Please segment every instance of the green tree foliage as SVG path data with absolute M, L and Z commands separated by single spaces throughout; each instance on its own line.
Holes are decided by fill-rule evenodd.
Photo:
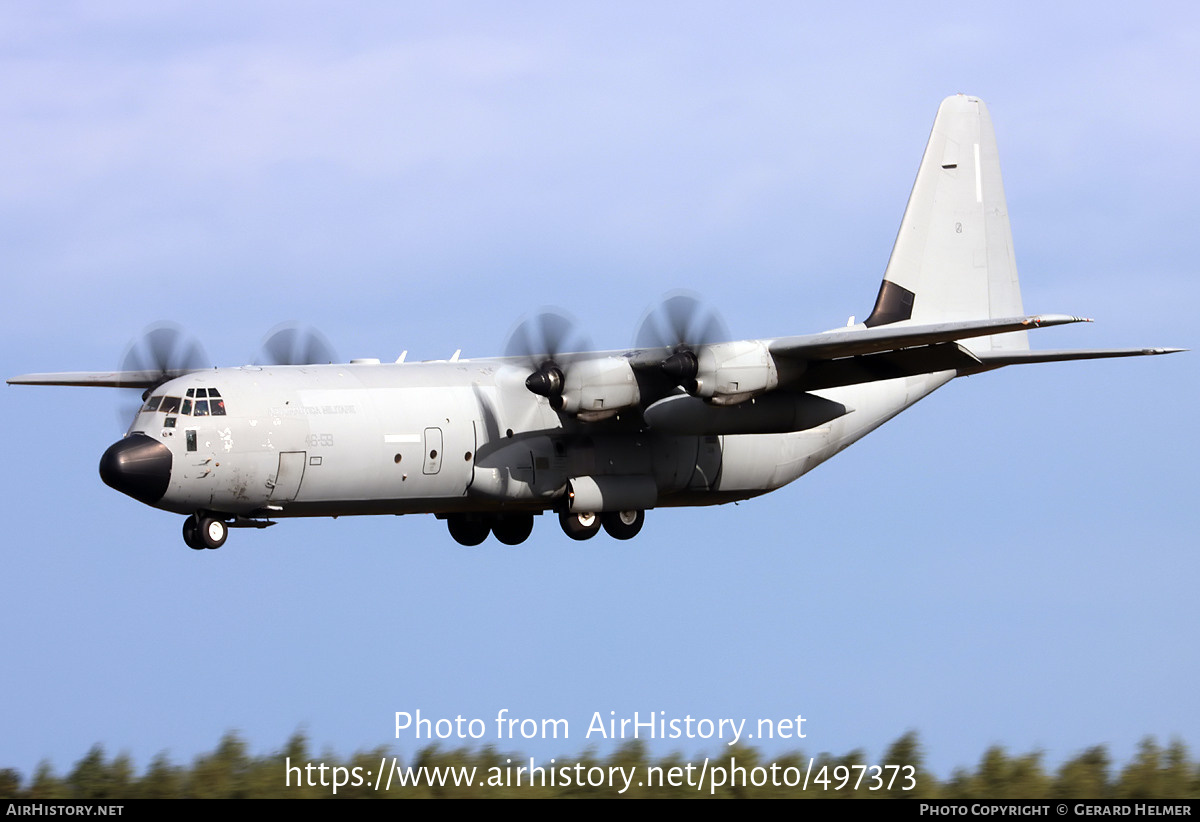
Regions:
M 964 798 L 991 799 L 1035 799 L 1046 798 L 1051 793 L 1051 781 L 1046 775 L 1041 765 L 1041 752 L 1036 752 L 1012 758 L 1000 746 L 994 746 L 986 751 L 975 774 L 965 784 L 966 792 Z
M 153 760 L 137 786 L 138 792 L 134 798 L 157 799 L 175 798 L 185 796 L 185 787 L 189 777 L 183 769 L 171 764 L 164 753 L 160 753 Z
M 102 746 L 96 744 L 76 765 L 66 779 L 66 788 L 71 798 L 86 800 L 102 801 L 130 796 L 132 791 L 133 773 L 132 766 L 127 756 L 120 756 L 111 761 L 107 761 Z
M 904 791 L 899 780 L 891 781 L 891 787 L 879 792 L 880 796 L 891 798 L 932 798 L 935 794 L 936 783 L 931 774 L 923 769 L 923 754 L 917 733 L 911 729 L 894 742 L 885 753 L 880 763 L 884 766 L 895 766 L 900 767 L 911 766 L 916 769 L 916 789 Z
M 1165 795 L 1174 796 L 1200 797 L 1200 763 L 1193 764 L 1189 761 L 1187 749 L 1182 740 L 1175 738 L 1167 749 L 1166 758 L 1165 778 L 1162 785 Z
M 18 797 L 20 790 L 20 783 L 21 781 L 19 772 L 14 769 L 5 768 L 0 770 L 0 800 L 14 799 Z
M 64 783 L 55 776 L 53 769 L 48 762 L 43 761 L 38 766 L 28 792 L 20 797 L 36 800 L 70 798 L 70 795 Z
M 612 773 L 634 774 L 623 796 L 708 798 L 775 797 L 810 798 L 1080 799 L 1092 798 L 1163 799 L 1200 797 L 1200 764 L 1192 761 L 1183 742 L 1175 739 L 1164 749 L 1152 738 L 1143 739 L 1135 756 L 1116 774 L 1104 746 L 1089 748 L 1063 764 L 1053 776 L 1044 770 L 1041 751 L 1013 756 L 997 745 L 986 751 L 973 771 L 960 768 L 942 784 L 923 768 L 924 755 L 917 733 L 910 731 L 892 743 L 878 760 L 856 750 L 839 757 L 824 753 L 811 759 L 799 752 L 767 760 L 757 749 L 741 745 L 723 747 L 713 755 L 687 758 L 677 753 L 653 760 L 643 741 L 629 741 L 602 759 L 589 749 L 578 756 L 542 760 L 491 748 L 442 750 L 435 745 L 421 750 L 408 762 L 381 747 L 344 759 L 328 751 L 314 757 L 304 733 L 296 732 L 279 751 L 253 757 L 238 734 L 226 733 L 213 752 L 196 757 L 190 768 L 176 765 L 160 752 L 139 777 L 126 754 L 109 759 L 101 745 L 93 746 L 62 779 L 47 762 L 40 763 L 28 785 L 14 769 L 0 769 L 0 798 L 43 800 L 114 800 L 148 798 L 334 798 L 333 781 L 336 768 L 341 782 L 335 798 L 578 797 L 612 797 L 618 793 L 608 780 Z M 886 786 L 890 765 L 915 768 L 917 788 L 905 792 L 905 778 Z M 400 785 L 422 769 L 439 769 L 440 780 Z M 885 788 L 870 791 L 876 766 L 883 771 Z M 794 785 L 771 784 L 771 774 L 779 781 L 786 770 Z M 578 784 L 580 774 L 589 774 L 604 784 Z M 465 770 L 474 776 L 470 785 L 452 776 Z M 389 791 L 375 789 L 390 776 L 394 781 Z M 702 771 L 708 776 L 700 791 L 695 784 Z M 811 779 L 807 792 L 802 788 L 805 774 Z M 562 769 L 570 770 L 571 779 L 562 779 Z
M 1115 798 L 1133 800 L 1172 796 L 1195 795 L 1195 779 L 1188 762 L 1186 748 L 1180 740 L 1174 740 L 1169 748 L 1164 750 L 1149 736 L 1141 741 L 1137 755 L 1121 772 L 1114 789 Z
M 1111 798 L 1111 791 L 1109 783 L 1109 758 L 1106 750 L 1102 745 L 1089 749 L 1067 762 L 1060 768 L 1053 792 L 1053 797 L 1057 799 L 1102 799 Z
M 231 732 L 223 736 L 214 754 L 199 757 L 193 765 L 187 787 L 188 795 L 195 798 L 248 798 L 250 764 L 244 744 L 235 733 Z

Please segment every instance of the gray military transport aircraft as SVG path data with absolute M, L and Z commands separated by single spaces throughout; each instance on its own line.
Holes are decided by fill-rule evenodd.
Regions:
M 106 450 L 98 466 L 104 483 L 148 505 L 185 515 L 183 539 L 192 549 L 220 548 L 231 527 L 265 527 L 284 517 L 434 513 L 462 545 L 478 545 L 491 533 L 503 544 L 518 545 L 530 535 L 536 515 L 556 511 L 563 531 L 574 540 L 589 539 L 602 527 L 617 540 L 635 537 L 652 507 L 713 505 L 751 498 L 790 483 L 954 378 L 1019 364 L 1170 353 L 1180 348 L 1030 351 L 1027 330 L 1087 320 L 1060 314 L 1024 314 L 993 129 L 983 101 L 959 94 L 941 104 L 873 309 L 863 322 L 819 334 L 727 342 L 717 323 L 685 295 L 669 299 L 645 318 L 633 351 L 568 351 L 569 329 L 558 314 L 539 315 L 517 328 L 506 357 L 423 362 L 331 361 L 320 346 L 295 345 L 290 329 L 267 346 L 294 349 L 273 359 L 297 364 L 205 368 L 180 352 L 173 333 L 161 328 L 147 335 L 148 358 L 118 372 L 31 374 L 7 380 L 12 384 L 107 386 L 143 389 L 143 402 L 125 436 Z

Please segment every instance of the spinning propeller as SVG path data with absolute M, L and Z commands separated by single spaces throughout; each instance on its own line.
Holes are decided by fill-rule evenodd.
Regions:
M 179 326 L 171 323 L 161 323 L 148 327 L 126 350 L 120 370 L 128 375 L 132 387 L 144 389 L 141 400 L 145 400 L 156 387 L 169 380 L 187 373 L 213 367 L 200 343 Z M 254 361 L 256 365 L 299 365 L 337 362 L 337 356 L 327 338 L 316 329 L 293 322 L 279 324 L 267 334 Z M 122 401 L 118 410 L 122 425 L 127 425 L 142 405 L 130 397 Z
M 635 345 L 640 348 L 666 348 L 673 351 L 662 363 L 660 368 L 677 384 L 691 390 L 699 369 L 698 347 L 724 341 L 729 339 L 727 328 L 717 314 L 692 293 L 680 292 L 667 297 L 644 314 L 635 337 Z
M 147 381 L 153 383 L 143 391 L 142 401 L 160 384 L 185 373 L 211 367 L 211 363 L 199 342 L 180 327 L 170 323 L 161 323 L 149 327 L 129 345 L 122 360 L 121 372 L 141 372 L 141 378 L 135 387 L 143 387 Z M 122 401 L 118 412 L 121 416 L 122 424 L 127 425 L 141 406 L 141 402 L 135 402 L 131 396 Z
M 506 356 L 527 358 L 533 371 L 524 384 L 533 393 L 548 398 L 556 410 L 561 408 L 565 377 L 563 370 L 557 361 L 561 354 L 573 351 L 585 351 L 590 347 L 586 336 L 579 331 L 574 320 L 559 309 L 547 308 L 522 320 L 510 334 L 505 350 Z
M 295 322 L 285 322 L 274 327 L 263 340 L 258 355 L 254 361 L 254 365 L 310 365 L 338 362 L 338 357 L 328 339 L 313 327 L 305 326 Z

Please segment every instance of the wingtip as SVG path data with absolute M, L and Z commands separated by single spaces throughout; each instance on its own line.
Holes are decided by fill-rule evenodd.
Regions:
M 1025 325 L 1037 327 L 1051 326 L 1083 322 L 1091 323 L 1095 321 L 1091 318 L 1060 314 L 1041 314 L 1027 318 L 1024 322 Z

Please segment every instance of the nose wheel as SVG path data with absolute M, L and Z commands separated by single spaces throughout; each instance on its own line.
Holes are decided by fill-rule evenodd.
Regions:
M 182 529 L 183 539 L 188 546 L 195 550 L 216 549 L 221 547 L 226 541 L 228 534 L 228 527 L 224 520 L 208 516 L 189 515 L 185 520 Z

